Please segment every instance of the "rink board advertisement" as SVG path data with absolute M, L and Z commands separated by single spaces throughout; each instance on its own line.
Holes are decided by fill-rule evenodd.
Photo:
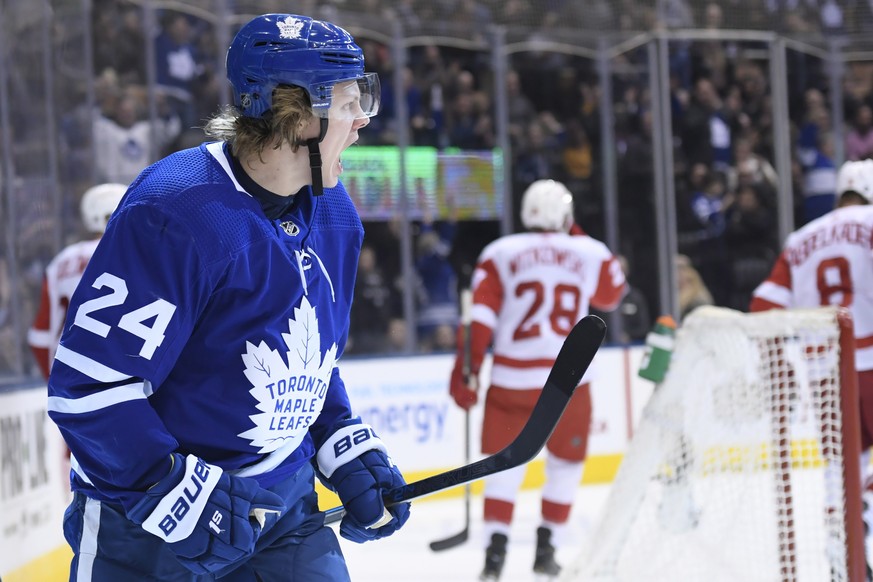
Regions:
M 14 577 L 9 574 L 20 570 L 64 544 L 62 529 L 63 514 L 68 501 L 68 487 L 63 465 L 64 448 L 59 432 L 47 415 L 45 387 L 0 394 L 0 577 L 7 582 L 18 580 L 51 580 L 45 569 L 28 571 L 27 576 Z

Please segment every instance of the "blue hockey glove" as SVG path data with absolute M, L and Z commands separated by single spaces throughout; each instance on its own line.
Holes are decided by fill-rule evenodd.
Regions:
M 369 425 L 357 423 L 345 426 L 336 431 L 319 450 L 317 457 L 318 466 L 329 487 L 337 493 L 347 511 L 340 525 L 340 534 L 346 539 L 358 543 L 379 539 L 390 535 L 402 527 L 409 517 L 410 503 L 403 503 L 392 506 L 386 511 L 382 497 L 384 491 L 407 484 L 402 475 L 388 456 L 384 445 Z
M 214 573 L 251 555 L 261 531 L 273 525 L 286 507 L 279 496 L 263 488 L 253 479 L 237 477 L 224 473 L 222 469 L 192 455 L 185 457 L 177 453 L 172 456 L 172 465 L 169 475 L 153 486 L 128 514 L 130 519 L 166 542 L 182 564 L 197 574 Z

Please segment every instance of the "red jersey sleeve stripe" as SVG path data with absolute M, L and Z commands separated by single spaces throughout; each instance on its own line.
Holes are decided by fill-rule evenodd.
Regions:
M 607 311 L 611 310 L 617 307 L 626 292 L 626 283 L 625 278 L 620 266 L 615 257 L 611 257 L 610 259 L 602 263 L 599 276 L 597 289 L 591 299 L 591 305 L 599 309 Z
M 479 264 L 474 275 L 474 284 L 473 301 L 474 305 L 485 305 L 496 314 L 499 313 L 503 302 L 503 285 L 499 273 L 495 264 L 492 260 L 486 260 Z
M 856 349 L 859 349 L 873 347 L 873 335 L 869 336 L 863 337 L 855 339 Z
M 784 305 L 779 304 L 771 302 L 759 297 L 753 297 L 750 303 L 749 310 L 751 312 L 758 312 L 770 310 L 775 309 L 783 309 Z
M 554 363 L 554 359 L 543 359 L 525 360 L 499 355 L 495 355 L 492 362 L 496 365 L 502 365 L 515 368 L 550 368 Z

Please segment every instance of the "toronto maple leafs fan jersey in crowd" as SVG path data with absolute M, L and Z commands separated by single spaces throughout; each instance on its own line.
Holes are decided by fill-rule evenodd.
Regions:
M 306 186 L 278 218 L 268 219 L 256 194 L 258 187 L 235 167 L 224 143 L 210 143 L 174 154 L 146 169 L 132 185 L 112 219 L 73 297 L 49 382 L 49 415 L 59 426 L 73 454 L 73 488 L 100 500 L 122 502 L 128 509 L 146 489 L 166 475 L 170 452 L 193 453 L 238 475 L 255 477 L 265 488 L 289 476 L 314 455 L 315 447 L 328 437 L 335 423 L 352 416 L 346 390 L 335 365 L 343 350 L 363 230 L 359 216 L 342 184 L 315 198 Z

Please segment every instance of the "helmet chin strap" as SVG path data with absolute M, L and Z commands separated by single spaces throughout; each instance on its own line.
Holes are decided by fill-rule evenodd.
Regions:
M 312 177 L 312 189 L 313 195 L 318 196 L 323 194 L 322 160 L 319 145 L 326 135 L 328 125 L 328 118 L 320 118 L 320 131 L 318 137 L 309 139 L 305 142 L 309 151 L 310 165 Z

